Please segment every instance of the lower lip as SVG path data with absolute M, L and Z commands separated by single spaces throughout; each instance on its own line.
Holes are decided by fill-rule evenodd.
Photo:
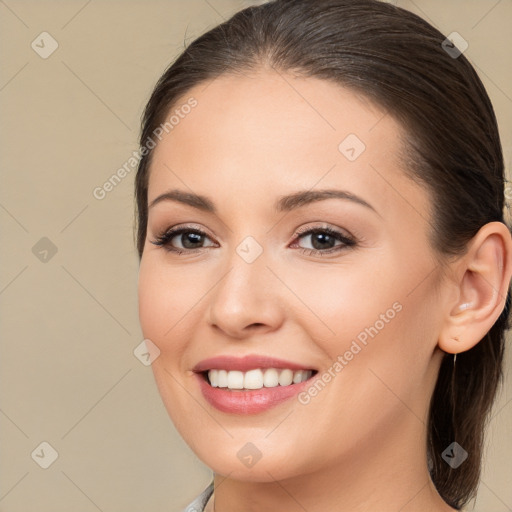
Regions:
M 203 395 L 207 402 L 217 409 L 225 413 L 240 414 L 254 414 L 266 411 L 292 398 L 310 384 L 311 378 L 303 382 L 286 386 L 279 386 L 254 390 L 238 390 L 232 391 L 225 388 L 212 387 L 206 380 L 202 374 L 196 374 Z

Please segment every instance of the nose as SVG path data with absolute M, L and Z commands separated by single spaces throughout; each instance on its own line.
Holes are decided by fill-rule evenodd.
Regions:
M 209 314 L 209 322 L 212 328 L 219 330 L 227 337 L 238 339 L 244 339 L 257 332 L 261 334 L 278 329 L 284 320 L 284 303 L 283 286 L 267 266 L 267 261 L 263 252 L 254 262 L 248 263 L 234 251 L 227 271 L 210 295 Z

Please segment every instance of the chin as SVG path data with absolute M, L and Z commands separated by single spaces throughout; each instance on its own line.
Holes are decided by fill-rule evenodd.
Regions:
M 254 444 L 250 442 L 241 442 L 231 438 L 224 443 L 218 442 L 214 448 L 203 440 L 195 444 L 193 439 L 184 439 L 201 461 L 217 474 L 241 481 L 262 483 L 283 480 L 306 474 L 314 470 L 315 462 L 305 454 L 303 449 L 297 450 L 296 444 L 292 446 L 287 446 L 282 443 L 270 443 L 268 439 L 265 446 L 257 440 Z

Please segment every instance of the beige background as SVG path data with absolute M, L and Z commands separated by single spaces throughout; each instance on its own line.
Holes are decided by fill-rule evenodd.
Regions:
M 136 512 L 171 512 L 180 510 L 208 484 L 211 474 L 180 439 L 167 416 L 154 383 L 151 370 L 134 357 L 133 350 L 143 340 L 138 321 L 136 288 L 138 263 L 132 236 L 134 171 L 101 201 L 92 195 L 136 150 L 140 113 L 158 76 L 188 41 L 251 2 L 231 0 L 73 1 L 48 1 L 0 0 L 1 71 L 0 78 L 1 146 L 0 220 L 2 233 L 0 276 L 0 316 L 2 332 L 0 386 L 1 459 L 0 464 L 0 512 Z M 423 16 L 445 34 L 457 31 L 470 43 L 465 55 L 476 65 L 497 111 L 508 168 L 512 161 L 512 76 L 510 64 L 512 0 L 401 1 L 397 3 Z M 487 459 L 476 507 L 479 512 L 512 511 L 512 444 L 511 437 L 512 417 L 511 354 L 509 349 L 505 387 L 496 406 L 488 438 Z M 58 452 L 58 459 L 47 469 L 42 469 L 30 455 L 45 440 Z M 45 30 L 58 42 L 58 49 L 44 60 L 30 45 Z M 57 249 L 55 255 L 44 245 L 46 236 Z

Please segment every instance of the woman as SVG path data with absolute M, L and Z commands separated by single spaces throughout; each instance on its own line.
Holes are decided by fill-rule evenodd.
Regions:
M 512 239 L 503 218 L 504 162 L 494 112 L 480 79 L 455 44 L 419 17 L 392 5 L 372 0 L 278 0 L 240 12 L 194 41 L 160 78 L 146 107 L 141 134 L 141 159 L 136 179 L 137 245 L 140 258 L 139 315 L 144 336 L 159 355 L 152 365 L 161 396 L 175 426 L 198 457 L 215 472 L 213 483 L 185 510 L 232 511 L 458 511 L 475 495 L 480 473 L 484 424 L 500 383 L 512 268 Z

